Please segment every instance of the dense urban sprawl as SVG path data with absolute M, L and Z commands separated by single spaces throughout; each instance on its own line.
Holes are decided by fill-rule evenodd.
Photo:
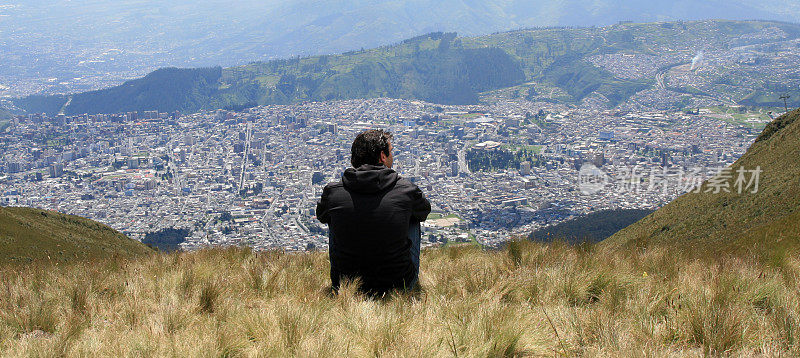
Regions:
M 690 112 L 633 112 L 592 110 L 524 101 L 503 101 L 487 106 L 447 106 L 397 99 L 370 99 L 255 107 L 241 112 L 219 110 L 192 114 L 147 112 L 103 115 L 62 116 L 29 115 L 16 117 L 0 137 L 0 205 L 45 208 L 96 219 L 140 241 L 149 233 L 169 228 L 187 229 L 185 249 L 209 245 L 250 245 L 256 248 L 309 249 L 327 247 L 327 228 L 315 220 L 314 208 L 325 183 L 337 180 L 349 163 L 349 146 L 357 133 L 368 128 L 385 128 L 394 133 L 395 169 L 418 184 L 433 203 L 433 217 L 423 225 L 425 244 L 470 240 L 493 246 L 515 235 L 523 235 L 536 228 L 602 209 L 656 208 L 692 188 L 699 177 L 706 177 L 742 155 L 769 117 L 728 114 L 723 110 L 706 109 Z M 535 154 L 535 159 L 508 163 L 507 168 L 483 167 L 467 161 L 479 151 L 514 153 L 524 149 Z M 589 167 L 606 179 L 596 190 L 582 190 L 580 179 Z M 656 178 L 670 177 L 667 185 L 654 186 Z

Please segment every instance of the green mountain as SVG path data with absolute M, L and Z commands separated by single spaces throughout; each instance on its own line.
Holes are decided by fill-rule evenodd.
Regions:
M 179 69 L 171 68 L 158 70 L 140 79 L 129 81 L 120 86 L 102 90 L 76 94 L 64 109 L 65 114 L 104 113 L 151 109 L 162 111 L 196 111 L 202 109 L 228 108 L 235 109 L 262 104 L 283 104 L 307 100 L 325 100 L 380 97 L 415 98 L 444 104 L 465 104 L 477 102 L 480 92 L 521 84 L 525 77 L 520 62 L 499 48 L 465 48 L 450 45 L 455 39 L 455 34 L 437 33 L 409 40 L 396 46 L 368 51 L 351 52 L 343 55 L 272 61 L 225 69 Z M 54 113 L 68 102 L 68 96 L 46 97 L 37 96 L 18 100 L 16 105 L 30 112 Z
M 105 225 L 80 217 L 37 209 L 16 207 L 0 207 L 0 263 L 23 263 L 44 260 L 59 262 L 65 262 L 78 259 L 109 257 L 131 257 L 149 254 L 155 252 L 143 244 L 129 238 Z
M 210 68 L 188 69 L 167 68 L 156 70 L 143 78 L 129 81 L 120 86 L 103 90 L 80 93 L 72 96 L 70 104 L 65 108 L 67 114 L 86 113 L 114 113 L 140 110 L 147 108 L 163 111 L 172 111 L 182 109 L 198 109 L 217 94 L 222 71 L 220 67 Z
M 671 73 L 676 66 L 690 63 L 697 49 L 718 53 L 750 46 L 770 44 L 785 46 L 790 40 L 800 38 L 800 25 L 765 21 L 700 21 L 688 22 L 636 24 L 628 23 L 598 28 L 552 28 L 520 30 L 477 37 L 458 37 L 453 33 L 433 33 L 403 41 L 398 44 L 340 54 L 259 62 L 230 68 L 180 69 L 163 69 L 116 87 L 69 96 L 29 97 L 16 100 L 15 105 L 29 112 L 55 113 L 62 109 L 67 114 L 119 112 L 129 110 L 192 111 L 222 108 L 237 109 L 257 105 L 358 98 L 387 97 L 416 99 L 445 104 L 470 104 L 505 90 L 512 96 L 577 103 L 589 98 L 600 99 L 608 108 L 623 104 L 639 92 L 657 88 L 683 97 L 653 106 L 685 106 L 692 95 L 697 94 L 721 103 L 744 102 L 749 105 L 775 105 L 777 93 L 797 91 L 791 100 L 800 102 L 800 93 L 794 85 L 800 78 L 785 78 L 786 86 L 779 86 L 759 65 L 759 59 L 715 66 L 712 71 L 693 72 L 692 85 L 668 81 L 689 74 L 685 69 Z M 647 69 L 639 72 L 615 68 L 626 61 L 636 61 Z M 598 58 L 609 55 L 620 57 L 607 61 Z M 667 86 L 655 79 L 666 78 Z M 671 96 L 653 95 L 655 99 Z
M 539 229 L 530 234 L 528 238 L 535 241 L 546 242 L 556 240 L 562 240 L 570 243 L 593 242 L 599 242 L 611 236 L 620 230 L 639 220 L 653 212 L 653 210 L 643 209 L 620 209 L 616 210 L 604 210 L 592 213 L 554 225 Z
M 651 243 L 668 243 L 691 248 L 687 252 L 706 252 L 710 251 L 750 253 L 769 253 L 783 255 L 790 250 L 800 250 L 800 156 L 800 108 L 780 117 L 771 122 L 743 156 L 730 166 L 732 179 L 724 181 L 730 184 L 730 192 L 721 191 L 716 193 L 714 180 L 704 182 L 699 193 L 687 193 L 665 206 L 607 239 L 604 243 L 610 246 L 639 245 Z M 740 168 L 747 170 L 761 169 L 757 193 L 752 193 L 753 186 L 740 194 L 734 185 Z M 744 178 L 749 182 L 753 175 L 747 173 Z

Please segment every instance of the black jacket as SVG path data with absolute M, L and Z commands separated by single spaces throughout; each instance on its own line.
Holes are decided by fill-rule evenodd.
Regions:
M 411 242 L 408 237 L 409 224 L 413 221 L 421 222 L 425 220 L 431 209 L 430 203 L 419 188 L 393 170 L 382 165 L 364 165 L 356 169 L 350 167 L 344 172 L 341 181 L 326 185 L 316 209 L 317 219 L 329 225 L 330 237 L 331 280 L 334 288 L 338 288 L 340 277 L 361 278 L 363 290 L 376 292 L 407 286 L 418 273 L 410 258 Z

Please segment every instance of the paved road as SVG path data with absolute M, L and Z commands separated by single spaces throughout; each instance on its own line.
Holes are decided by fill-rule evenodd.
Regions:
M 472 174 L 467 164 L 467 162 L 465 158 L 465 154 L 467 145 L 466 143 L 463 148 L 461 148 L 458 152 L 458 158 L 459 172 L 465 173 L 469 175 Z

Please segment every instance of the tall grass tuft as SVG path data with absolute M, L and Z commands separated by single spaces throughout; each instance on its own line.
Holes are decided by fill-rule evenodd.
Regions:
M 82 315 L 86 314 L 87 310 L 87 300 L 88 292 L 87 288 L 81 285 L 76 285 L 71 289 L 70 294 L 70 306 L 73 313 L 77 315 Z
M 522 265 L 524 252 L 523 247 L 524 243 L 519 240 L 511 240 L 507 242 L 507 250 L 508 256 L 511 261 L 513 265 L 517 266 Z
M 199 303 L 198 303 L 200 311 L 204 313 L 214 313 L 220 294 L 219 289 L 215 283 L 211 282 L 205 282 L 200 290 L 199 299 Z
M 258 292 L 263 290 L 264 286 L 264 272 L 262 266 L 257 262 L 250 262 L 245 268 L 247 271 L 250 284 L 250 288 L 254 291 Z

